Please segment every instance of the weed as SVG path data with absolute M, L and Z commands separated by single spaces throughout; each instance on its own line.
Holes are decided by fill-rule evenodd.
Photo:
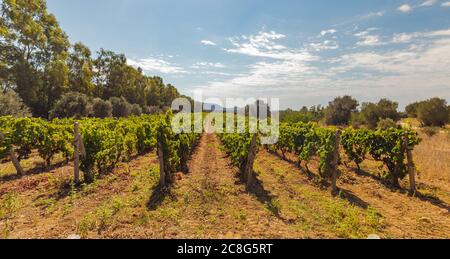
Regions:
M 3 237 L 8 237 L 9 233 L 11 230 L 11 226 L 9 225 L 9 221 L 14 218 L 14 216 L 17 211 L 19 207 L 17 195 L 13 193 L 6 193 L 0 202 L 0 221 L 4 221 Z
M 247 214 L 245 210 L 238 210 L 233 213 L 234 218 L 242 222 L 245 222 L 247 218 Z
M 112 210 L 106 206 L 101 206 L 96 212 L 95 217 L 96 215 L 97 223 L 97 229 L 99 232 L 99 233 L 107 229 L 110 224 L 112 218 L 114 214 Z
M 96 227 L 96 223 L 94 217 L 95 216 L 91 213 L 87 213 L 79 223 L 77 227 L 77 234 L 78 234 L 83 237 L 85 237 L 88 235 L 89 231 L 93 231 Z
M 151 219 L 151 217 L 147 210 L 143 209 L 137 219 L 136 224 L 140 226 L 147 226 L 149 223 Z
M 56 203 L 56 199 L 54 198 L 45 198 L 37 200 L 36 205 L 36 206 L 41 207 L 47 211 L 47 213 L 51 213 L 55 208 Z

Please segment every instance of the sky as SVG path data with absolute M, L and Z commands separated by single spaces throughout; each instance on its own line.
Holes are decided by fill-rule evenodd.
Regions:
M 165 82 L 175 85 L 182 94 L 193 96 L 196 91 L 202 91 L 203 98 L 280 98 L 280 108 L 298 109 L 303 106 L 325 105 L 337 96 L 352 95 L 361 102 L 378 101 L 381 97 L 398 101 L 401 108 L 409 103 L 434 97 L 444 98 L 450 103 L 450 0 L 343 0 L 339 1 L 323 0 L 90 0 L 48 0 L 48 10 L 55 15 L 72 42 L 82 41 L 94 51 L 103 48 L 126 54 L 130 65 L 142 68 L 146 74 L 161 76 Z

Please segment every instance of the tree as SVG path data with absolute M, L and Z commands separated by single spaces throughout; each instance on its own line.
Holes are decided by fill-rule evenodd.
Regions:
M 117 90 L 114 88 L 121 87 L 115 84 L 120 84 L 120 71 L 122 67 L 126 65 L 126 59 L 125 55 L 121 54 L 117 54 L 112 51 L 101 49 L 97 53 L 97 57 L 94 62 L 95 70 L 94 76 L 94 80 L 96 87 L 95 96 L 104 99 L 108 99 L 112 97 L 116 97 L 114 94 Z
M 364 117 L 362 116 L 361 112 L 353 112 L 351 116 L 350 123 L 353 128 L 358 129 L 364 125 L 365 123 Z
M 392 119 L 393 121 L 397 121 L 400 119 L 400 115 L 398 111 L 398 103 L 384 98 L 378 102 L 379 116 L 379 118 L 386 119 Z
M 55 17 L 47 12 L 46 0 L 2 0 L 0 4 L 0 85 L 1 89 L 12 89 L 17 92 L 24 102 L 31 110 L 34 116 L 49 117 L 49 112 L 62 95 L 68 92 L 78 92 L 91 97 L 107 100 L 112 97 L 124 97 L 128 103 L 137 103 L 140 107 L 155 106 L 164 109 L 171 106 L 172 101 L 180 96 L 174 85 L 164 85 L 162 78 L 146 76 L 140 68 L 135 68 L 127 64 L 125 55 L 102 49 L 98 51 L 95 60 L 91 57 L 90 49 L 81 43 L 76 43 L 71 47 L 67 36 L 60 27 Z
M 6 80 L 19 94 L 25 103 L 31 108 L 34 115 L 38 116 L 47 117 L 49 109 L 67 88 L 68 81 L 67 76 L 68 71 L 66 61 L 69 44 L 67 36 L 60 27 L 55 17 L 47 12 L 45 0 L 2 0 L 0 8 L 1 21 L 0 30 L 0 47 L 2 51 L 2 72 L 5 73 L 5 66 L 7 70 Z
M 93 61 L 91 57 L 91 52 L 88 47 L 81 43 L 77 43 L 73 45 L 72 51 L 69 55 L 69 59 L 68 63 L 69 69 L 69 80 L 70 90 L 83 93 L 89 96 L 93 96 L 95 90 L 95 86 L 93 83 Z
M 31 113 L 29 109 L 23 102 L 23 101 L 17 93 L 11 90 L 7 90 L 5 91 L 0 91 L 0 116 L 4 116 L 11 115 L 11 116 L 20 118 L 21 117 L 30 117 Z
M 173 85 L 169 84 L 167 86 L 163 87 L 162 96 L 162 105 L 165 107 L 171 107 L 173 100 L 174 100 L 180 96 L 179 92 L 177 90 Z
M 327 125 L 348 125 L 351 117 L 352 112 L 355 112 L 358 106 L 359 106 L 358 101 L 354 99 L 350 96 L 345 96 L 343 97 L 337 97 L 334 101 L 330 102 L 328 107 L 325 113 L 325 121 Z
M 299 111 L 295 111 L 291 109 L 284 110 L 279 113 L 281 123 L 282 122 L 296 123 L 299 122 L 319 122 L 324 116 L 324 107 L 323 109 L 320 105 L 318 106 L 313 106 L 309 108 L 305 106 L 300 109 Z
M 128 117 L 131 113 L 131 104 L 127 102 L 125 98 L 123 97 L 113 97 L 111 98 L 110 99 L 110 103 L 111 102 L 113 110 L 112 111 L 113 116 L 117 118 L 124 117 Z
M 410 104 L 405 107 L 405 111 L 408 117 L 413 118 L 417 118 L 417 111 L 418 107 L 420 104 L 420 102 L 415 102 Z
M 61 99 L 56 103 L 54 108 L 50 112 L 50 118 L 70 118 L 72 117 L 78 119 L 89 116 L 91 109 L 88 97 L 83 94 L 75 92 L 70 92 L 63 95 Z
M 97 118 L 105 118 L 112 117 L 112 112 L 113 108 L 111 102 L 109 101 L 103 100 L 99 98 L 95 98 L 93 101 L 92 106 L 92 115 Z
M 377 103 L 363 103 L 361 111 L 361 115 L 364 119 L 365 123 L 369 128 L 374 129 L 376 128 L 379 121 L 383 119 L 390 119 L 395 122 L 400 119 L 400 115 L 397 110 L 398 106 L 398 103 L 391 101 L 387 99 L 382 99 Z
M 148 84 L 145 90 L 146 94 L 145 93 L 147 106 L 156 106 L 161 107 L 162 103 L 161 99 L 163 83 L 161 78 L 157 77 L 152 77 L 154 78 L 148 78 Z
M 433 98 L 426 101 L 420 103 L 417 108 L 417 112 L 418 118 L 424 126 L 432 126 L 441 127 L 446 125 L 449 121 L 449 111 L 446 100 L 438 98 Z

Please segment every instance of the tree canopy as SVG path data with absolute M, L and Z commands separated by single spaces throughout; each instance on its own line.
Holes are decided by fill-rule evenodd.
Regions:
M 359 106 L 359 102 L 350 96 L 342 96 L 344 97 L 339 97 L 330 102 L 328 107 L 325 113 L 325 123 L 328 125 L 348 125 L 351 118 L 352 113 L 357 111 L 357 107 Z
M 57 20 L 54 15 L 47 12 L 46 0 L 2 0 L 0 7 L 0 83 L 3 89 L 7 88 L 16 91 L 35 116 L 44 117 L 49 117 L 49 113 L 63 95 L 69 92 L 77 92 L 93 98 L 108 100 L 113 97 L 123 97 L 129 103 L 139 105 L 142 110 L 147 110 L 151 107 L 158 107 L 162 110 L 171 105 L 172 101 L 180 96 L 174 85 L 165 85 L 162 78 L 145 75 L 141 69 L 137 69 L 127 64 L 126 56 L 101 48 L 93 59 L 91 50 L 82 43 L 78 42 L 71 45 L 65 32 L 61 29 Z M 137 113 L 141 110 L 135 106 L 133 110 Z

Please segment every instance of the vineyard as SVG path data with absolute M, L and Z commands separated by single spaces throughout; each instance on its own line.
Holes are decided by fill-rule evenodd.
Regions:
M 23 170 L 20 165 L 21 160 L 29 158 L 33 150 L 37 150 L 38 154 L 46 163 L 47 167 L 51 166 L 52 158 L 57 154 L 62 154 L 67 162 L 76 154 L 77 160 L 81 153 L 79 168 L 84 172 L 84 182 L 93 182 L 96 176 L 111 170 L 121 161 L 129 161 L 135 156 L 144 154 L 158 148 L 166 158 L 164 162 L 164 168 L 170 183 L 170 178 L 173 173 L 186 167 L 187 160 L 193 147 L 198 139 L 198 134 L 173 134 L 171 127 L 172 114 L 168 113 L 164 116 L 145 116 L 122 119 L 87 119 L 75 121 L 70 119 L 48 121 L 33 118 L 15 119 L 11 117 L 4 117 L 0 119 L 0 131 L 2 138 L 0 146 L 0 159 L 4 159 L 9 156 L 15 166 L 18 175 L 24 175 Z M 74 181 L 79 184 L 79 176 L 75 173 Z
M 193 127 L 179 131 L 172 128 L 173 113 L 169 111 L 166 115 L 153 116 L 149 115 L 117 119 L 57 119 L 50 121 L 32 118 L 17 119 L 10 117 L 0 117 L 0 169 L 7 168 L 9 176 L 2 178 L 0 185 L 1 206 L 0 217 L 4 235 L 22 238 L 26 236 L 58 237 L 75 233 L 83 237 L 226 237 L 273 237 L 277 238 L 328 237 L 361 238 L 373 233 L 386 237 L 450 237 L 448 220 L 449 210 L 447 202 L 450 196 L 445 184 L 435 196 L 423 195 L 426 185 L 418 179 L 418 167 L 414 162 L 414 149 L 422 144 L 422 140 L 418 133 L 408 129 L 377 130 L 323 127 L 313 123 L 284 123 L 280 125 L 279 141 L 272 145 L 261 144 L 261 134 L 250 134 L 248 124 L 243 133 L 189 134 Z M 35 175 L 30 173 L 30 161 L 42 160 L 42 171 Z M 412 220 L 404 221 L 397 213 L 402 213 Z M 407 191 L 403 192 L 407 175 L 409 179 Z M 34 232 L 30 224 L 34 225 L 41 232 Z M 207 128 L 215 123 L 205 120 Z M 368 173 L 367 170 L 377 171 L 377 175 Z M 16 176 L 11 178 L 12 167 Z
M 399 187 L 399 180 L 403 179 L 409 174 L 411 183 L 410 191 L 415 192 L 415 185 L 414 166 L 411 152 L 421 141 L 417 133 L 407 129 L 393 129 L 372 131 L 364 129 L 354 129 L 348 128 L 343 131 L 333 128 L 322 128 L 313 123 L 280 124 L 279 142 L 272 145 L 263 145 L 266 150 L 273 153 L 281 152 L 283 159 L 287 159 L 286 154 L 291 153 L 297 157 L 298 168 L 303 165 L 308 169 L 309 162 L 314 158 L 318 158 L 319 162 L 318 173 L 323 180 L 332 179 L 333 192 L 337 192 L 336 181 L 338 174 L 337 166 L 342 162 L 340 151 L 342 145 L 345 155 L 345 160 L 352 162 L 360 169 L 360 165 L 369 154 L 374 160 L 382 162 L 386 169 L 383 174 L 383 178 L 392 182 L 394 186 Z M 244 171 L 251 148 L 252 134 L 231 133 L 233 134 L 221 134 L 221 140 L 234 165 Z

